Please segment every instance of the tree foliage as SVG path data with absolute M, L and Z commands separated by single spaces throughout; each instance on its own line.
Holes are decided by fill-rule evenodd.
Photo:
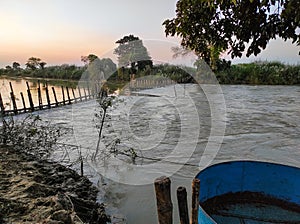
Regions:
M 107 58 L 99 59 L 98 57 L 92 61 L 87 67 L 86 69 L 82 74 L 81 80 L 84 80 L 95 83 L 96 82 L 103 82 L 109 78 L 113 73 L 117 71 L 117 67 L 115 63 L 109 58 Z
M 36 77 L 45 78 L 58 79 L 79 80 L 86 69 L 86 67 L 74 65 L 64 64 L 60 65 L 48 66 L 43 69 L 37 69 L 33 70 L 31 69 L 23 70 L 22 68 L 16 69 L 12 69 L 10 65 L 9 68 L 11 69 L 0 69 L 0 76 L 2 75 L 14 77 L 15 76 L 33 77 L 38 78 Z
M 12 66 L 14 70 L 19 70 L 20 68 L 20 64 L 17 62 L 13 62 Z
M 25 63 L 27 69 L 33 70 L 40 69 L 38 68 L 43 69 L 44 69 L 44 68 L 47 63 L 43 61 L 39 58 L 35 57 L 30 57 L 27 61 L 26 65 Z
M 89 54 L 88 56 L 81 56 L 81 61 L 86 65 L 88 65 L 98 58 L 99 57 L 93 54 Z
M 228 50 L 232 58 L 241 56 L 246 50 L 246 56 L 257 55 L 265 48 L 270 40 L 279 37 L 285 40 L 292 39 L 293 43 L 300 45 L 300 34 L 296 32 L 300 25 L 300 0 L 288 0 L 284 1 L 278 0 L 232 0 L 228 1 L 218 0 L 180 0 L 177 2 L 176 17 L 172 19 L 168 19 L 164 21 L 166 35 L 174 36 L 177 35 L 182 39 L 181 45 L 195 51 L 198 56 L 203 59 L 211 65 L 212 56 L 224 51 Z
M 119 67 L 126 67 L 131 66 L 132 73 L 136 73 L 136 66 L 138 70 L 142 70 L 145 69 L 147 65 L 152 66 L 152 62 L 151 57 L 150 57 L 146 47 L 143 44 L 142 40 L 141 40 L 133 35 L 128 35 L 130 36 L 125 36 L 121 39 L 115 42 L 120 45 L 114 50 L 114 54 L 118 55 L 118 59 Z

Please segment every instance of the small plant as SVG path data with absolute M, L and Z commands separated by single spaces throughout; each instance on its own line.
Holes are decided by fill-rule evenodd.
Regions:
M 4 118 L 2 116 L 2 125 L 0 128 L 0 145 L 5 146 L 12 146 L 16 150 L 25 153 L 34 155 L 40 158 L 44 158 L 49 156 L 53 150 L 53 147 L 61 136 L 66 133 L 66 130 L 58 126 L 54 125 L 47 121 L 42 121 L 38 115 L 29 114 L 29 115 L 22 119 L 11 116 Z
M 98 139 L 96 149 L 96 151 L 93 157 L 94 160 L 97 156 L 99 152 L 100 148 L 100 143 L 103 136 L 102 134 L 105 121 L 109 116 L 107 113 L 108 108 L 111 107 L 115 98 L 115 96 L 108 96 L 107 91 L 103 89 L 102 89 L 97 100 L 99 104 L 100 110 L 95 113 L 96 121 L 96 127 L 98 130 Z
M 138 156 L 136 150 L 134 148 L 130 148 L 125 150 L 125 155 L 129 156 L 131 159 L 133 164 L 136 164 L 136 159 Z
M 104 127 L 110 127 L 110 125 L 106 123 L 112 119 L 109 113 L 109 109 L 116 105 L 123 100 L 118 99 L 114 96 L 108 95 L 106 91 L 102 90 L 99 95 L 98 101 L 99 105 L 99 110 L 95 113 L 95 117 L 94 121 L 96 122 L 96 127 L 99 133 L 98 136 L 98 140 L 96 148 L 96 152 L 94 153 L 93 158 L 95 160 L 100 150 L 100 143 L 102 139 L 104 142 L 104 146 L 105 148 L 101 150 L 106 153 L 102 154 L 106 157 L 112 156 L 124 156 L 130 158 L 132 163 L 135 164 L 136 162 L 136 158 L 138 158 L 138 154 L 134 148 L 127 145 L 121 145 L 121 141 L 120 136 L 116 137 L 105 138 L 104 134 Z M 113 133 L 117 135 L 120 133 Z

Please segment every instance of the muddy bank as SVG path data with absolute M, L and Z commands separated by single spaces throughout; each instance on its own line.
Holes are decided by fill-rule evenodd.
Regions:
M 43 223 L 60 224 L 64 223 L 68 224 L 77 223 L 96 223 L 103 224 L 109 222 L 109 218 L 105 213 L 104 205 L 96 203 L 97 190 L 88 179 L 77 174 L 76 172 L 56 163 L 34 159 L 28 155 L 20 154 L 9 148 L 0 147 L 0 223 Z

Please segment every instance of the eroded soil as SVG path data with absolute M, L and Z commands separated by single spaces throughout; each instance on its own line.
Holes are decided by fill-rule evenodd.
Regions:
M 49 223 L 54 224 L 64 223 L 68 224 L 77 223 L 107 223 L 110 219 L 105 213 L 103 204 L 96 203 L 97 190 L 86 177 L 82 177 L 74 171 L 56 163 L 36 159 L 29 155 L 20 154 L 9 147 L 0 148 L 0 223 Z

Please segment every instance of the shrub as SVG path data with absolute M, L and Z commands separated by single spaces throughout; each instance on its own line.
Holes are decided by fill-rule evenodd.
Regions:
M 0 128 L 0 145 L 5 146 L 10 146 L 14 147 L 14 149 L 27 154 L 31 154 L 36 156 L 40 158 L 44 158 L 49 156 L 53 150 L 55 144 L 56 144 L 59 137 L 66 133 L 66 130 L 58 126 L 53 125 L 49 122 L 40 120 L 42 119 L 37 115 L 31 114 L 22 119 L 18 119 L 12 116 L 4 118 L 2 118 L 2 125 Z

